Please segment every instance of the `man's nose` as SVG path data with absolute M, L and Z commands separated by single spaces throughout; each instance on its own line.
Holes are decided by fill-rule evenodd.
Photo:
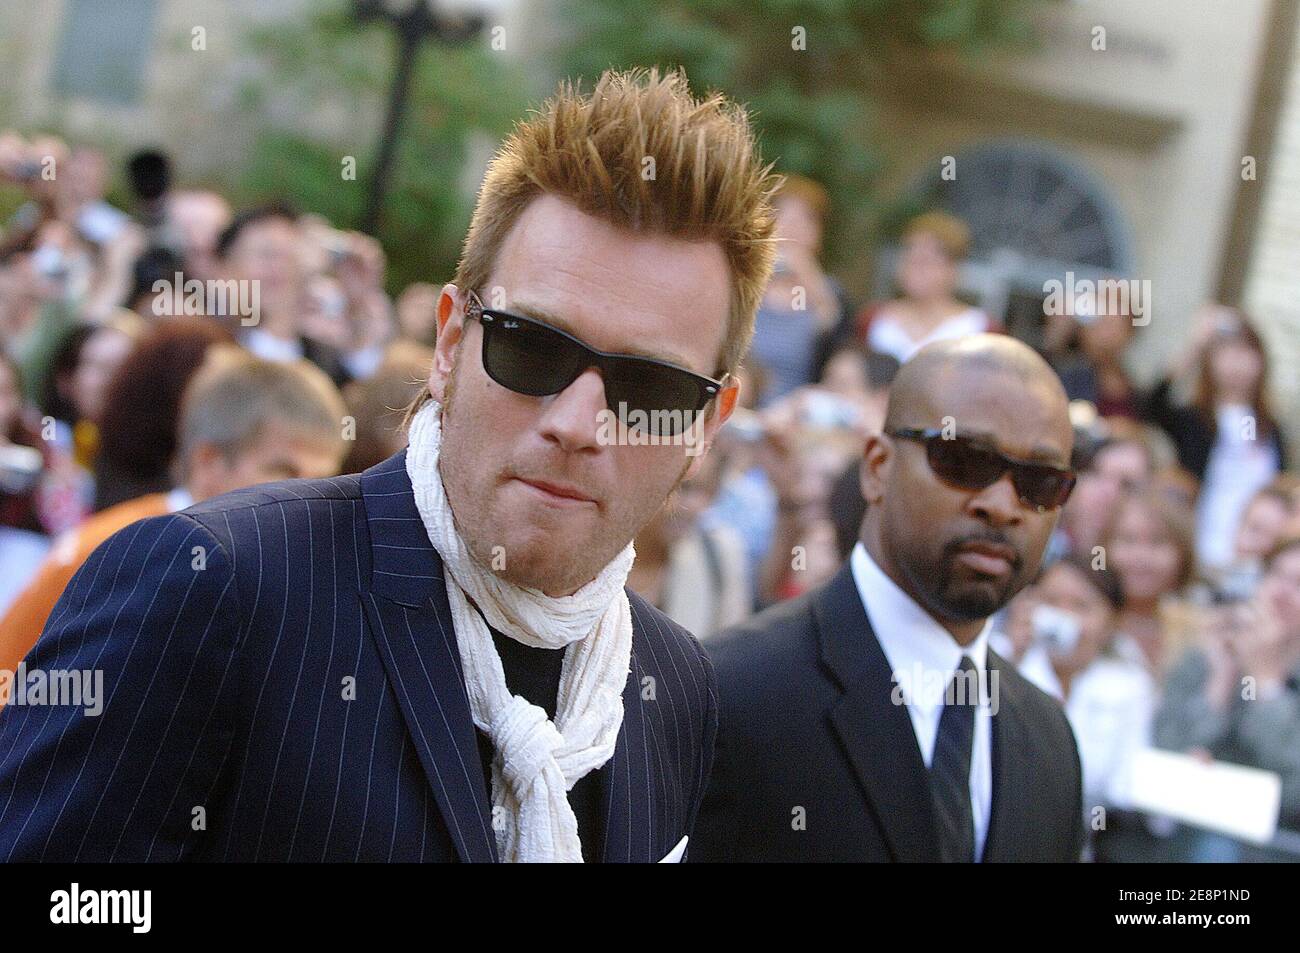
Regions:
M 970 499 L 968 506 L 976 516 L 995 526 L 1018 525 L 1022 520 L 1026 505 L 1021 501 L 1012 481 L 1009 471 L 993 484 L 978 492 Z
M 597 447 L 600 430 L 600 412 L 608 409 L 603 379 L 594 367 L 586 370 L 560 393 L 543 398 L 543 407 L 539 430 L 545 439 L 555 441 L 566 453 Z

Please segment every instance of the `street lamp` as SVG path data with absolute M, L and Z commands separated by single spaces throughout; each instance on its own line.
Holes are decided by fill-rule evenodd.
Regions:
M 400 131 L 409 95 L 414 66 L 421 43 L 428 37 L 446 44 L 466 43 L 482 31 L 497 3 L 471 0 L 352 0 L 355 19 L 363 23 L 381 21 L 395 29 L 399 43 L 399 52 L 373 173 L 359 227 L 361 231 L 374 235 L 379 222 L 384 198 L 388 186 Z

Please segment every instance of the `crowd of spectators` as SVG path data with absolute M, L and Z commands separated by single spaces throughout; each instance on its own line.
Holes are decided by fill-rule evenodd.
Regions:
M 0 229 L 0 668 L 14 668 L 32 644 L 76 569 L 97 544 L 133 521 L 261 481 L 362 471 L 403 447 L 402 410 L 422 386 L 431 360 L 439 288 L 419 282 L 390 295 L 380 243 L 278 202 L 236 210 L 219 193 L 177 185 L 165 154 L 142 151 L 125 164 L 129 208 L 105 201 L 110 166 L 96 149 L 0 134 L 0 184 L 23 193 L 23 203 Z M 995 647 L 1062 704 L 1079 740 L 1087 805 L 1107 809 L 1090 848 L 1099 859 L 1250 857 L 1243 844 L 1171 825 L 1131 810 L 1130 768 L 1137 753 L 1151 746 L 1262 768 L 1282 776 L 1282 827 L 1300 831 L 1300 479 L 1287 471 L 1288 433 L 1269 405 L 1269 353 L 1248 314 L 1213 303 L 1168 331 L 1187 342 L 1154 384 L 1140 384 L 1129 371 L 1128 351 L 1141 330 L 1127 314 L 1077 308 L 1044 317 L 1043 349 L 1071 396 L 1079 482 L 1063 512 L 1039 578 L 997 618 Z M 762 608 L 817 587 L 838 570 L 856 541 L 864 508 L 856 470 L 865 436 L 881 427 L 890 380 L 900 363 L 929 341 L 1000 328 L 998 319 L 961 295 L 962 263 L 972 244 L 966 225 L 941 211 L 922 214 L 904 228 L 893 289 L 887 299 L 857 305 L 819 262 L 828 197 L 816 183 L 791 176 L 776 197 L 780 252 L 744 368 L 741 404 L 699 470 L 635 539 L 638 559 L 628 584 L 704 639 Z M 256 321 L 231 298 L 222 308 L 185 293 L 191 280 L 257 290 Z

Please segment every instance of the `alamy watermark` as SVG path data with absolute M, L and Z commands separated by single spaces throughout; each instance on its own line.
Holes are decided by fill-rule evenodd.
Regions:
M 19 706 L 63 706 L 84 708 L 85 716 L 96 717 L 103 711 L 103 670 L 73 670 L 28 668 L 25 662 L 20 662 L 16 671 L 0 668 L 0 704 Z
M 942 670 L 915 662 L 908 668 L 899 668 L 892 673 L 895 684 L 890 696 L 894 705 L 912 704 L 930 708 L 940 705 L 969 705 L 988 710 L 989 716 L 995 716 L 999 708 L 999 671 L 989 669 L 962 671 Z
M 603 446 L 684 446 L 688 457 L 698 456 L 705 449 L 702 437 L 705 415 L 703 411 L 629 408 L 625 402 L 620 402 L 617 410 L 603 409 L 597 413 L 597 443 Z
M 1097 317 L 1116 315 L 1129 315 L 1135 327 L 1147 326 L 1151 319 L 1151 283 L 1150 279 L 1088 278 L 1077 279 L 1073 271 L 1067 271 L 1064 281 L 1053 278 L 1044 282 L 1043 291 L 1046 296 L 1043 306 L 1044 313 L 1051 316 L 1071 314 L 1084 323 Z
M 260 282 L 256 280 L 220 279 L 201 280 L 194 278 L 186 280 L 181 272 L 176 272 L 173 280 L 163 278 L 155 280 L 152 287 L 153 296 L 152 309 L 156 316 L 239 316 L 241 325 L 246 327 L 258 325 L 260 318 Z

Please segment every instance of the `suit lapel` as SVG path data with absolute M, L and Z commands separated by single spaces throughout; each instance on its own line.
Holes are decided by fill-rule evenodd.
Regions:
M 641 688 L 644 671 L 636 652 L 642 640 L 634 611 L 633 651 L 628 681 L 623 692 L 624 718 L 612 759 L 600 772 L 605 798 L 606 815 L 603 860 L 607 863 L 655 862 L 669 851 L 662 843 L 663 833 L 656 822 L 665 795 L 661 788 L 664 780 L 660 772 L 651 770 L 649 733 L 653 730 L 652 721 L 643 706 Z
M 371 575 L 369 591 L 363 592 L 362 601 L 373 636 L 423 768 L 462 862 L 491 862 L 498 859 L 491 827 L 489 802 L 444 584 L 442 561 L 430 543 L 414 501 L 403 452 L 362 473 L 361 484 L 371 544 Z
M 983 855 L 984 862 L 1010 862 L 1018 859 L 1017 847 L 1034 841 L 1035 832 L 1023 822 L 1023 812 L 1016 811 L 1016 793 L 1031 791 L 1032 778 L 1029 764 L 1025 758 L 1026 743 L 1014 681 L 1005 675 L 1011 665 L 991 650 L 988 654 L 988 669 L 998 672 L 998 711 L 992 718 L 991 735 L 993 786 L 990 822 Z
M 813 610 L 821 645 L 822 657 L 841 683 L 843 694 L 830 711 L 831 724 L 840 739 L 894 858 L 901 861 L 934 861 L 939 860 L 928 776 L 906 706 L 891 701 L 895 683 L 886 657 L 873 632 L 848 562 L 814 599 Z

